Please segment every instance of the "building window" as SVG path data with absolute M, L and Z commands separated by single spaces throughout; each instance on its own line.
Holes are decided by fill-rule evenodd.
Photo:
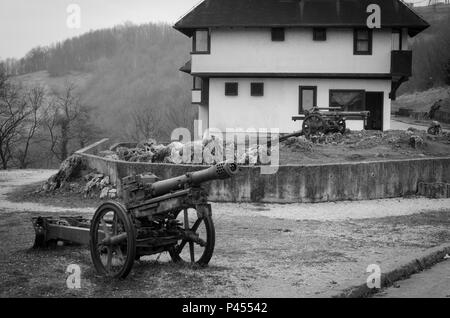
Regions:
M 316 106 L 317 106 L 317 87 L 315 86 L 300 86 L 299 89 L 299 114 L 303 114 L 305 110 L 307 110 L 311 109 Z
M 193 90 L 201 90 L 202 88 L 202 78 L 200 77 L 193 77 Z
M 225 84 L 225 95 L 228 96 L 238 96 L 238 83 L 234 82 L 228 82 L 226 83 Z
M 330 107 L 340 107 L 344 111 L 365 111 L 365 90 L 330 90 Z
M 393 29 L 392 34 L 392 50 L 402 50 L 402 34 L 401 29 Z
M 283 28 L 272 28 L 271 31 L 272 41 L 284 41 L 285 39 L 285 29 Z
M 264 83 L 251 83 L 251 96 L 259 97 L 260 96 L 264 96 Z
M 210 52 L 210 31 L 205 29 L 206 30 L 197 30 L 194 32 L 193 39 L 193 52 L 191 53 L 204 54 L 209 54 Z
M 327 37 L 326 29 L 324 28 L 314 28 L 313 31 L 313 40 L 316 41 L 326 41 Z
M 354 30 L 354 54 L 357 55 L 371 55 L 372 53 L 372 30 L 368 29 L 358 29 Z

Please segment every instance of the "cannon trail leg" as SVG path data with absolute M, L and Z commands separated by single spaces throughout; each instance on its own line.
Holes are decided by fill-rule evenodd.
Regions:
M 174 262 L 186 261 L 203 266 L 207 265 L 212 257 L 214 251 L 215 241 L 215 230 L 212 218 L 211 206 L 208 204 L 200 204 L 202 205 L 197 205 L 195 209 L 187 209 L 179 212 L 177 219 L 184 224 L 185 237 L 175 246 L 169 250 L 170 256 Z
M 34 247 L 36 249 L 49 247 L 53 243 L 60 241 L 72 244 L 89 245 L 89 220 L 79 217 L 37 217 L 32 219 L 34 228 L 36 233 Z
M 98 208 L 91 223 L 90 234 L 90 248 L 92 261 L 98 273 L 107 276 L 117 278 L 125 278 L 129 273 L 134 263 L 136 252 L 136 242 L 135 229 L 131 219 L 122 205 L 116 202 L 107 202 Z

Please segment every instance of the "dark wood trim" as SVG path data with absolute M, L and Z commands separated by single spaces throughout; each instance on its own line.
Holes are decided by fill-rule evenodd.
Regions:
M 391 84 L 391 90 L 389 94 L 389 98 L 394 101 L 395 101 L 397 96 L 396 95 L 397 91 L 401 85 L 402 84 L 407 81 L 408 81 L 408 77 L 403 76 L 396 80 L 393 80 Z
M 331 102 L 331 96 L 333 92 L 358 92 L 363 94 L 363 100 L 364 110 L 366 106 L 366 95 L 365 97 L 366 90 L 360 89 L 330 89 L 329 92 L 329 107 L 332 107 Z
M 219 24 L 200 25 L 196 25 L 188 28 L 183 28 L 175 26 L 174 28 L 187 35 L 187 36 L 191 36 L 191 32 L 198 29 L 215 28 L 278 28 L 314 28 L 312 27 L 335 28 L 339 29 L 346 28 L 344 29 L 353 28 L 362 28 L 367 27 L 367 23 L 344 23 L 340 24 L 332 23 L 301 23 L 281 24 L 283 23 L 275 24 L 254 24 L 250 25 L 246 24 L 238 24 L 234 25 L 226 24 Z M 396 23 L 398 24 L 382 24 L 381 29 L 392 28 L 398 28 L 400 27 L 413 30 L 424 30 L 430 26 L 426 27 L 422 25 L 418 24 Z
M 381 118 L 381 131 L 384 131 L 385 122 L 384 121 L 384 116 L 385 104 L 385 100 L 384 102 L 385 95 L 384 91 L 365 91 L 366 95 L 368 93 L 377 93 L 382 95 L 382 101 Z
M 306 78 L 329 79 L 392 79 L 392 75 L 389 73 L 229 73 L 225 72 L 205 73 L 200 72 L 198 73 L 192 73 L 193 76 L 207 77 L 218 78 Z
M 313 41 L 317 41 L 322 42 L 327 40 L 327 29 L 325 28 L 313 28 Z M 324 38 L 322 39 L 317 37 L 317 32 L 324 32 Z
M 202 77 L 198 76 L 193 76 L 193 83 L 192 90 L 201 90 L 203 85 L 203 81 Z M 200 79 L 200 87 L 196 87 L 196 79 Z
M 367 28 L 366 29 L 356 28 L 358 29 L 354 29 L 353 36 L 353 46 L 354 55 L 372 55 L 373 47 L 373 32 L 372 30 Z M 359 31 L 368 31 L 368 51 L 358 51 L 357 48 L 357 32 Z
M 393 28 L 392 33 L 398 33 L 399 35 L 399 49 L 397 50 L 402 51 L 403 47 L 403 38 L 402 29 L 398 28 Z
M 313 102 L 314 106 L 317 106 L 317 86 L 299 86 L 299 114 L 302 114 L 304 111 L 302 96 L 303 96 L 303 90 L 313 90 L 314 97 L 312 98 L 314 99 Z
M 211 30 L 208 28 L 198 28 L 200 29 L 196 29 L 193 33 L 192 40 L 192 50 L 191 54 L 210 54 L 211 52 Z M 196 32 L 198 31 L 207 31 L 207 44 L 208 50 L 206 51 L 197 51 L 196 44 Z
M 209 105 L 209 90 L 210 92 L 209 78 L 202 78 L 202 90 L 201 95 L 202 105 Z

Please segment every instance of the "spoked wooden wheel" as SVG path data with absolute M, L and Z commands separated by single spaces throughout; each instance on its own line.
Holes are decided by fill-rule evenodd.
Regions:
M 178 212 L 177 220 L 182 223 L 187 238 L 182 239 L 178 244 L 169 250 L 169 254 L 174 262 L 179 262 L 183 261 L 188 262 L 195 263 L 201 266 L 206 266 L 212 257 L 214 251 L 215 239 L 215 230 L 212 218 L 209 212 L 209 208 L 205 208 L 205 212 L 194 209 L 188 209 Z
M 313 114 L 306 117 L 303 123 L 303 131 L 306 136 L 308 136 L 323 132 L 324 128 L 324 123 L 323 119 L 320 115 L 314 114 Z
M 135 260 L 136 248 L 135 230 L 132 222 L 124 207 L 120 204 L 116 202 L 107 202 L 98 208 L 91 223 L 90 234 L 90 246 L 91 256 L 94 266 L 98 273 L 109 277 L 120 278 L 125 278 L 129 273 Z

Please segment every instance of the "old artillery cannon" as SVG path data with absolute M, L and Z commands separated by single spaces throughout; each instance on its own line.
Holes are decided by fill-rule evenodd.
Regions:
M 351 119 L 361 119 L 366 121 L 370 114 L 370 111 L 350 112 L 344 112 L 342 108 L 338 107 L 322 108 L 314 107 L 310 110 L 306 110 L 304 115 L 295 116 L 291 117 L 293 121 L 303 120 L 302 131 L 305 136 L 316 135 L 320 133 L 336 133 L 338 132 L 344 134 L 346 130 L 346 120 Z
M 143 256 L 168 252 L 174 262 L 187 261 L 207 266 L 213 254 L 215 242 L 215 234 L 211 206 L 207 200 L 207 194 L 201 187 L 202 183 L 213 180 L 230 178 L 238 173 L 238 166 L 232 162 L 223 162 L 204 170 L 190 173 L 174 178 L 161 181 L 153 174 L 137 175 L 130 176 L 123 179 L 123 203 L 113 201 L 102 204 L 96 211 L 91 221 L 82 217 L 34 218 L 33 223 L 36 233 L 35 248 L 45 247 L 53 242 L 60 241 L 90 246 L 91 259 L 97 272 L 109 277 L 124 278 L 129 274 L 135 260 Z

